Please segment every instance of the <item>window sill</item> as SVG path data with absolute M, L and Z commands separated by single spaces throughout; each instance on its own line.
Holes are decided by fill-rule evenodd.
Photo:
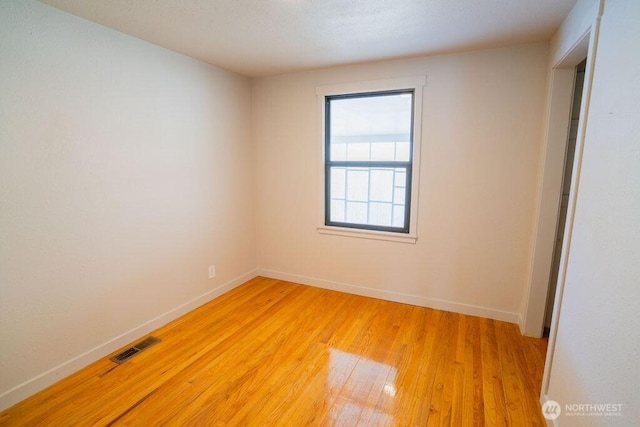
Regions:
M 370 230 L 352 229 L 339 227 L 325 226 L 321 226 L 317 228 L 318 233 L 323 234 L 334 235 L 346 237 L 360 238 L 374 240 L 379 240 L 403 243 L 414 244 L 417 242 L 417 235 L 413 234 L 405 234 L 389 232 Z

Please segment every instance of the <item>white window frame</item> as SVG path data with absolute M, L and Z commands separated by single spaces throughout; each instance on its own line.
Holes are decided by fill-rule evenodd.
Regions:
M 317 231 L 323 234 L 407 243 L 416 243 L 418 236 L 417 230 L 421 143 L 422 131 L 422 111 L 423 89 L 426 84 L 426 76 L 413 76 L 409 77 L 357 82 L 320 86 L 316 88 L 319 116 L 318 124 L 319 132 L 319 167 L 318 224 Z M 329 96 L 390 91 L 396 90 L 414 90 L 412 162 L 410 213 L 409 233 L 402 233 L 331 226 L 325 225 L 325 110 L 325 99 Z

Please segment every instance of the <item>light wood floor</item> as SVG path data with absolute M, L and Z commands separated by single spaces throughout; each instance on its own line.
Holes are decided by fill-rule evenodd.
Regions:
M 293 426 L 316 425 L 376 426 L 473 425 L 544 425 L 538 400 L 547 341 L 522 337 L 515 325 L 501 322 L 335 292 L 258 277 L 160 329 L 152 334 L 163 340 L 119 366 L 105 358 L 0 414 L 0 425 L 142 425 L 274 425 Z

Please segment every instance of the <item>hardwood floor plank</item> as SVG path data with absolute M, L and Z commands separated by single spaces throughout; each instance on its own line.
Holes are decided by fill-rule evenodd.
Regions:
M 521 388 L 522 385 L 518 378 L 518 374 L 515 360 L 506 340 L 505 329 L 499 323 L 496 327 L 496 338 L 503 384 L 505 401 L 508 419 L 510 425 L 523 425 L 527 423 L 527 415 L 522 397 Z
M 441 343 L 441 352 L 435 368 L 436 373 L 427 425 L 433 426 L 446 425 L 451 425 L 451 407 L 453 383 L 455 374 L 456 340 L 458 325 L 460 315 L 453 313 L 445 312 L 443 316 L 443 323 L 441 329 L 443 336 Z
M 527 362 L 527 358 L 523 349 L 527 348 L 527 344 L 532 343 L 531 338 L 521 336 L 516 326 L 508 324 L 499 324 L 499 330 L 501 335 L 499 338 L 503 351 L 507 352 L 510 363 L 509 369 L 511 374 L 513 385 L 515 389 L 513 393 L 509 393 L 510 389 L 505 387 L 505 395 L 508 399 L 517 399 L 522 408 L 523 414 L 522 419 L 532 426 L 546 426 L 546 422 L 542 416 L 539 403 L 531 399 L 524 398 L 523 396 L 539 394 L 540 388 L 541 390 L 543 366 L 539 366 L 539 370 L 532 369 L 532 366 Z M 511 346 L 506 343 L 520 341 L 521 346 Z M 534 353 L 532 358 L 536 358 Z
M 466 394 L 465 403 L 466 410 L 464 419 L 469 420 L 473 420 L 473 425 L 480 426 L 485 425 L 484 406 L 484 392 L 482 368 L 482 352 L 480 332 L 480 325 L 481 319 L 476 317 L 468 318 L 469 324 L 467 330 L 467 350 L 465 354 L 466 367 L 472 366 L 472 372 L 466 377 L 467 383 L 471 390 Z M 468 412 L 471 408 L 471 413 Z
M 104 358 L 0 414 L 0 426 L 66 425 L 133 426 L 166 425 L 345 425 L 349 426 L 468 425 L 544 425 L 538 401 L 547 342 L 521 336 L 516 325 L 501 322 L 325 290 L 272 279 L 256 278 L 153 332 L 162 341 L 119 366 Z
M 438 361 L 443 357 L 442 352 L 442 342 L 447 339 L 446 335 L 442 333 L 441 329 L 444 323 L 442 317 L 446 315 L 445 312 L 437 311 L 433 311 L 429 320 L 429 325 L 426 331 L 426 338 L 422 350 L 422 355 L 418 365 L 409 368 L 410 373 L 415 371 L 416 381 L 412 387 L 408 391 L 411 397 L 412 404 L 410 407 L 408 422 L 412 425 L 427 425 L 431 409 L 431 400 L 433 393 L 435 381 L 437 373 L 435 367 Z
M 490 425 L 501 426 L 509 425 L 507 415 L 500 359 L 498 353 L 498 345 L 494 325 L 494 321 L 489 319 L 481 319 L 480 324 L 481 337 L 483 392 L 483 397 L 485 416 L 485 422 Z
M 472 363 L 469 367 L 465 365 L 465 358 L 467 345 L 466 336 L 467 329 L 466 325 L 467 321 L 467 316 L 458 316 L 458 326 L 456 336 L 456 341 L 454 359 L 454 371 L 451 379 L 452 387 L 450 400 L 451 408 L 451 415 L 449 425 L 459 426 L 463 424 L 464 417 L 465 395 L 465 372 L 472 372 Z M 472 402 L 471 398 L 468 402 Z

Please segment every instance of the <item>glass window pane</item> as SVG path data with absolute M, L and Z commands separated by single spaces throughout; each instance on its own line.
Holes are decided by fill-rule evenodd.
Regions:
M 406 168 L 333 167 L 331 171 L 331 182 L 330 221 L 377 226 L 404 228 L 404 219 L 406 193 L 405 182 L 401 179 L 406 179 Z M 399 189 L 398 184 L 404 186 Z
M 393 202 L 394 204 L 403 205 L 405 204 L 405 191 L 407 191 L 403 188 L 395 188 L 394 194 L 394 198 Z
M 330 197 L 335 198 L 344 199 L 346 194 L 345 190 L 346 184 L 346 169 L 334 167 L 335 168 L 331 168 L 331 182 Z
M 393 204 L 403 206 L 406 204 L 406 182 L 407 174 L 405 169 L 396 168 L 395 171 L 394 181 Z M 396 221 L 394 216 L 394 223 Z M 394 210 L 394 214 L 395 216 L 395 208 Z M 404 215 L 404 212 L 401 214 Z
M 346 184 L 347 190 L 347 199 L 351 201 L 368 201 L 369 185 L 369 172 L 368 168 L 349 168 L 347 171 L 347 180 Z
M 370 185 L 370 200 L 374 201 L 391 202 L 393 201 L 394 180 L 394 173 L 393 169 L 372 169 L 370 173 L 371 174 Z
M 340 200 L 333 199 L 329 202 L 331 203 L 330 216 L 330 220 L 334 222 L 345 222 L 345 200 Z
M 395 144 L 395 160 L 398 161 L 409 161 L 410 159 L 410 144 L 407 140 L 407 142 L 399 142 Z
M 385 203 L 371 202 L 369 208 L 369 225 L 391 226 L 392 214 L 392 203 Z
M 345 144 L 347 152 L 346 156 L 346 160 L 351 161 L 366 161 L 370 160 L 370 143 L 348 143 L 350 144 Z
M 371 161 L 390 161 L 395 160 L 395 144 L 392 142 L 377 142 L 371 144 Z
M 350 223 L 359 224 L 367 224 L 367 218 L 368 214 L 367 210 L 368 204 L 360 202 L 354 202 L 348 201 L 346 205 L 346 222 Z
M 397 227 L 403 227 L 404 225 L 405 207 L 400 205 L 393 205 L 393 219 L 392 226 Z
M 330 154 L 330 158 L 333 160 L 338 161 L 347 160 L 347 144 L 333 143 L 330 146 L 331 153 Z
M 412 104 L 413 94 L 408 93 L 400 94 L 386 94 L 349 98 L 338 98 L 330 100 L 330 122 L 329 137 L 330 145 L 346 145 L 347 160 L 368 160 L 373 159 L 375 154 L 375 160 L 395 161 L 393 160 L 408 161 L 408 157 L 404 154 L 410 145 L 412 118 Z M 335 151 L 332 146 L 330 150 L 330 160 L 343 160 L 344 152 L 340 149 Z M 385 144 L 399 144 L 400 148 Z M 404 158 L 397 158 L 400 153 Z M 374 146 L 380 143 L 384 145 Z

